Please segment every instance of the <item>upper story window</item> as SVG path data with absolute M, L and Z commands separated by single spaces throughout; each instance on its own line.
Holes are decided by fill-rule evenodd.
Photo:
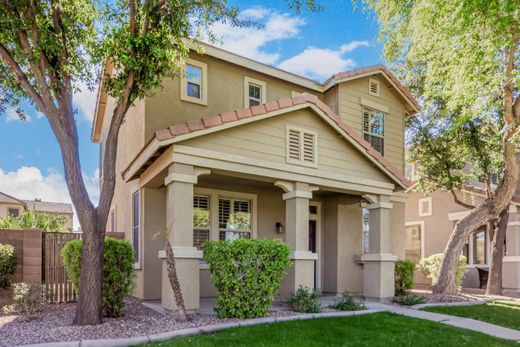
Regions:
M 317 135 L 315 132 L 290 126 L 287 126 L 286 143 L 286 159 L 288 163 L 301 165 L 315 167 L 317 166 Z
M 244 81 L 244 107 L 248 107 L 257 106 L 266 103 L 266 82 L 262 81 L 245 76 Z
M 17 208 L 9 208 L 8 210 L 8 214 L 13 217 L 15 218 L 19 216 L 19 209 Z
M 384 121 L 385 115 L 383 112 L 365 108 L 363 112 L 363 131 L 364 139 L 371 144 L 374 149 L 383 155 L 384 155 Z
M 369 91 L 368 89 L 369 94 L 375 96 L 379 96 L 379 94 L 380 86 L 379 81 L 375 80 L 376 79 L 369 78 Z
M 182 70 L 181 81 L 181 100 L 187 101 L 204 105 L 207 105 L 207 64 L 190 59 L 186 59 L 186 64 Z

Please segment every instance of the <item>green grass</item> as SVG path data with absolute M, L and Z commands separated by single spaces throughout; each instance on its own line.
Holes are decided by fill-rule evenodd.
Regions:
M 439 313 L 457 316 L 474 319 L 518 330 L 520 330 L 520 302 L 502 301 L 496 301 L 484 304 L 468 306 L 432 307 L 425 308 L 424 310 Z
M 379 313 L 341 318 L 329 318 L 282 322 L 278 323 L 230 329 L 215 333 L 175 339 L 146 346 L 260 346 L 281 346 L 285 347 L 300 346 L 438 346 L 446 347 L 453 346 L 518 346 L 516 342 L 497 339 L 490 336 L 429 321 L 406 317 L 388 313 Z

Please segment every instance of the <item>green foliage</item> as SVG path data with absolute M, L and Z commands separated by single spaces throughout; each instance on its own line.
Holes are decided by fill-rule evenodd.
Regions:
M 13 297 L 14 304 L 10 305 L 4 306 L 3 310 L 5 314 L 11 314 L 18 313 L 24 316 L 26 320 L 34 319 L 43 311 L 47 304 L 48 300 L 48 293 L 45 288 L 41 283 L 26 283 L 23 282 L 19 283 L 13 284 Z
M 0 288 L 6 288 L 11 285 L 12 277 L 16 269 L 16 264 L 17 262 L 15 250 L 13 246 L 9 244 L 0 244 Z
M 258 239 L 239 239 L 234 241 L 209 241 L 204 246 L 204 260 L 208 263 L 213 282 L 218 292 L 218 296 L 215 302 L 215 312 L 219 318 L 231 317 L 242 318 L 253 318 L 267 315 L 269 306 L 271 305 L 280 286 L 287 269 L 291 263 L 289 258 L 290 249 L 287 244 L 272 240 Z
M 104 317 L 120 317 L 124 308 L 124 298 L 131 293 L 134 287 L 134 257 L 132 245 L 127 241 L 106 237 L 104 249 L 103 296 L 102 312 Z M 82 240 L 71 240 L 65 245 L 62 251 L 63 262 L 69 277 L 75 288 L 79 288 L 81 262 L 83 242 Z
M 420 271 L 429 279 L 431 280 L 433 286 L 437 281 L 440 267 L 443 256 L 442 252 L 441 254 L 435 254 L 421 260 L 419 264 Z M 462 281 L 465 275 L 466 271 L 467 260 L 465 256 L 460 256 L 459 259 L 455 280 L 455 284 L 458 291 L 462 290 Z
M 353 297 L 347 292 L 344 292 L 331 306 L 331 308 L 342 311 L 355 311 L 362 310 L 366 309 L 365 305 L 359 303 L 355 301 Z
M 321 295 L 319 291 L 306 287 L 300 286 L 294 294 L 289 298 L 288 303 L 292 310 L 297 312 L 310 313 L 318 313 L 322 311 L 322 307 L 318 300 Z
M 55 214 L 37 213 L 31 210 L 22 212 L 17 218 L 10 215 L 4 218 L 0 218 L 0 229 L 27 229 L 36 228 L 41 230 L 44 232 L 63 232 L 67 231 L 65 227 L 66 221 L 64 217 Z
M 395 292 L 395 296 L 401 296 L 406 294 L 408 290 L 412 289 L 414 285 L 414 274 L 416 266 L 415 262 L 410 260 L 398 260 L 395 264 L 394 276 Z
M 426 297 L 422 296 L 406 295 L 400 295 L 402 296 L 397 296 L 392 299 L 393 302 L 404 306 L 412 306 L 426 303 L 427 301 Z

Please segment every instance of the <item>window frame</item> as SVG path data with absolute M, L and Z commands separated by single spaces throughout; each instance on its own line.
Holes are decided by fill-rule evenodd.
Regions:
M 286 163 L 303 166 L 317 168 L 318 164 L 318 133 L 315 131 L 294 126 L 288 124 L 286 127 Z M 313 162 L 305 161 L 303 158 L 303 150 L 304 134 L 308 134 L 313 136 L 313 147 L 314 151 Z M 290 131 L 295 131 L 300 133 L 299 140 L 300 151 L 299 152 L 299 160 L 290 157 Z
M 432 216 L 433 212 L 433 210 L 432 197 L 428 197 L 424 198 L 418 199 L 418 213 L 419 217 L 423 217 Z M 429 207 L 429 212 L 424 212 L 423 208 L 423 202 L 428 202 L 430 209 Z
M 18 217 L 19 215 L 20 217 L 20 208 L 18 207 L 8 207 L 8 216 L 12 216 L 14 218 Z M 16 216 L 11 212 L 16 211 Z
M 468 252 L 466 268 L 489 267 L 489 263 L 491 255 L 490 250 L 490 245 L 489 232 L 487 227 L 484 227 L 484 254 L 485 262 L 482 264 L 475 264 L 473 260 L 474 260 L 474 251 L 475 253 L 473 242 L 473 238 L 475 233 L 479 231 L 478 229 L 470 233 L 467 239 L 467 241 L 464 245 L 468 244 Z
M 244 108 L 248 108 L 252 106 L 250 106 L 249 86 L 251 84 L 255 85 L 260 87 L 261 91 L 260 100 L 259 98 L 260 104 L 266 104 L 266 97 L 267 91 L 266 82 L 261 80 L 256 79 L 248 76 L 244 76 Z
M 181 69 L 180 84 L 180 98 L 181 100 L 206 106 L 208 98 L 208 91 L 207 64 L 193 59 L 188 58 L 184 60 L 184 64 L 185 63 Z M 186 77 L 186 66 L 191 66 L 196 67 L 201 69 L 200 98 L 196 98 L 188 95 L 188 90 L 187 86 L 189 81 Z
M 140 189 L 131 194 L 133 195 L 131 199 L 132 205 L 131 212 L 132 218 L 132 244 L 134 252 L 134 267 L 140 270 L 141 264 L 141 239 L 140 235 L 141 231 L 141 198 Z M 136 215 L 135 200 L 137 196 L 137 226 L 135 220 Z M 136 238 L 136 227 L 137 229 L 137 241 Z M 136 246 L 137 244 L 137 252 L 135 252 Z
M 385 156 L 386 138 L 385 139 L 386 117 L 387 113 L 383 111 L 373 108 L 364 106 L 362 112 L 362 119 L 361 117 L 362 125 L 361 127 L 362 131 L 362 136 L 364 140 L 368 142 L 371 146 L 375 150 L 383 156 Z M 378 113 L 383 115 L 383 135 L 373 133 L 370 126 L 373 115 L 373 113 Z M 371 141 L 371 137 L 378 138 L 382 140 L 382 151 L 380 152 L 372 145 Z M 367 132 L 365 129 L 364 123 L 365 119 L 365 113 L 368 113 L 369 128 Z M 369 140 L 365 140 L 365 135 L 369 136 Z
M 201 230 L 206 231 L 207 229 L 208 235 L 208 241 L 211 241 L 211 230 L 212 214 L 211 207 L 212 199 L 210 195 L 206 194 L 198 194 L 194 193 L 193 196 L 193 206 L 194 204 L 196 196 L 197 197 L 204 197 L 208 199 L 208 219 L 209 217 L 208 223 L 208 227 L 206 228 L 197 227 L 193 224 L 193 236 L 195 236 L 195 232 L 197 230 Z M 201 246 L 199 247 L 195 245 L 195 237 L 194 238 L 194 242 L 193 246 L 199 249 L 203 248 Z M 195 211 L 195 207 L 194 205 L 193 208 Z
M 406 236 L 406 227 L 419 226 L 420 226 L 420 238 L 421 236 L 420 245 L 421 249 L 420 250 L 420 257 L 421 259 L 425 257 L 425 222 L 423 221 L 414 221 L 410 222 L 406 222 L 405 225 L 405 238 Z M 416 265 L 418 266 L 418 262 Z M 406 243 L 405 246 L 406 248 Z

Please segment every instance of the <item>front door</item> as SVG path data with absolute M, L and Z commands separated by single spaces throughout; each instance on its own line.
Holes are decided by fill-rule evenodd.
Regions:
M 316 248 L 317 250 L 316 243 L 316 220 L 309 220 L 309 245 L 308 250 L 313 253 L 316 253 Z M 314 289 L 318 288 L 317 287 L 317 277 L 316 260 L 314 260 Z

